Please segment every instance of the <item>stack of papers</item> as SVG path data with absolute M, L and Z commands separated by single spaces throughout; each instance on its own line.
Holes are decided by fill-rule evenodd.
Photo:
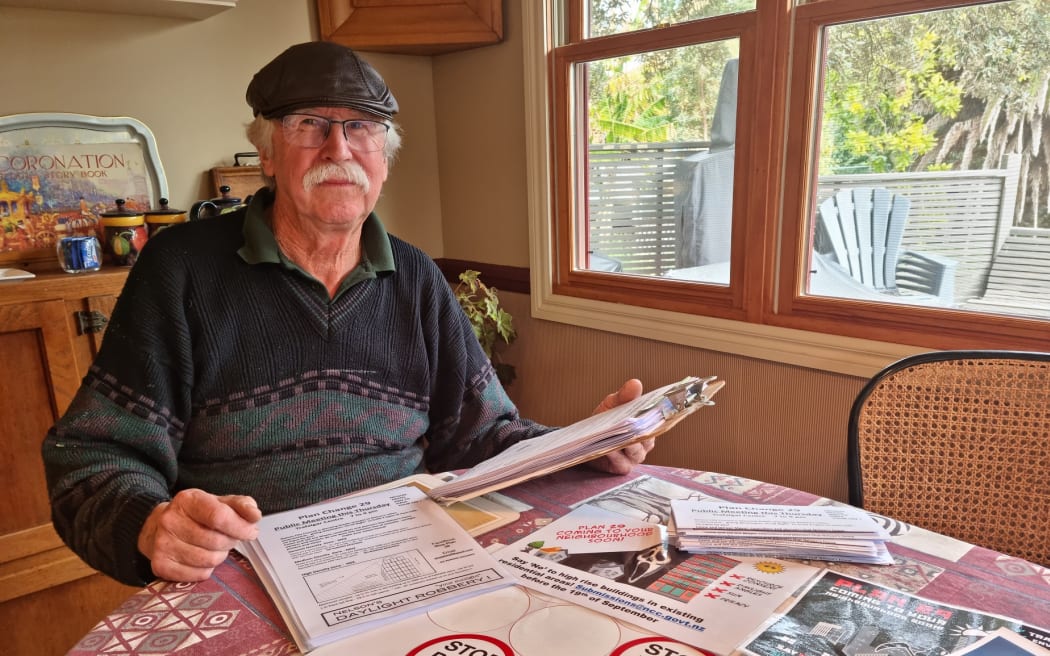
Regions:
M 537 437 L 522 441 L 468 470 L 452 481 L 427 491 L 431 498 L 445 504 L 468 499 L 594 459 L 633 443 L 659 435 L 699 408 L 713 403 L 710 399 L 725 384 L 711 376 L 706 378 L 688 377 L 679 382 L 656 389 L 630 402 Z
M 679 549 L 693 553 L 716 553 L 732 555 L 764 556 L 877 564 L 892 564 L 893 560 L 884 544 L 891 536 L 862 509 L 849 506 L 794 506 L 683 500 L 672 500 L 674 540 Z
M 259 538 L 236 547 L 250 561 L 286 623 L 300 651 L 306 653 L 321 646 L 471 596 L 515 583 L 493 556 L 483 549 L 451 516 L 413 485 L 335 499 L 327 502 L 265 516 L 259 521 Z

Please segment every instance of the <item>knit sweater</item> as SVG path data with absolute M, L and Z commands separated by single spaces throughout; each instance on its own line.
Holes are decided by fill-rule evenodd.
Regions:
M 42 446 L 55 528 L 72 550 L 95 568 L 123 582 L 140 586 L 153 578 L 148 561 L 137 549 L 137 537 L 151 509 L 184 488 L 200 488 L 213 494 L 251 494 L 264 514 L 297 507 L 427 470 L 440 471 L 471 466 L 521 440 L 549 429 L 521 418 L 499 382 L 441 272 L 424 253 L 386 232 L 373 214 L 362 230 L 362 261 L 333 299 L 322 284 L 281 255 L 264 216 L 273 195 L 262 191 L 246 210 L 168 228 L 149 240 L 129 274 L 99 352 L 70 407 L 50 431 Z

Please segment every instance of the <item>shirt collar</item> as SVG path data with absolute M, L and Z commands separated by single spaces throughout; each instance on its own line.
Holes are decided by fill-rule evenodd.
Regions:
M 244 244 L 238 251 L 239 256 L 249 264 L 275 263 L 302 271 L 281 254 L 268 218 L 268 210 L 274 202 L 274 192 L 268 188 L 262 188 L 252 196 L 247 208 L 243 229 Z M 344 285 L 360 279 L 359 273 L 372 273 L 367 278 L 379 273 L 395 271 L 394 259 L 388 234 L 378 216 L 373 212 L 366 219 L 362 227 L 361 238 L 362 255 L 360 265 L 344 280 Z

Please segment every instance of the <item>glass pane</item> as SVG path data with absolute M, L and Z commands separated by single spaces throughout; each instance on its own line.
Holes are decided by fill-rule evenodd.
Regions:
M 600 36 L 634 31 L 699 19 L 755 10 L 756 0 L 587 0 L 588 22 L 588 37 Z
M 667 276 L 728 284 L 735 133 L 738 39 L 606 59 L 579 65 L 576 72 L 585 80 L 587 123 L 588 218 L 576 242 L 586 245 L 584 261 L 577 261 L 578 268 L 654 276 Z
M 1050 4 L 1040 0 L 1015 1 L 832 26 L 825 29 L 826 50 L 818 143 L 812 148 L 820 163 L 815 188 L 816 209 L 811 219 L 811 265 L 806 287 L 809 294 L 1050 318 L 1050 215 L 1047 211 L 1047 194 L 1050 189 L 1050 158 L 1043 130 L 1050 118 L 1047 90 L 1050 79 Z

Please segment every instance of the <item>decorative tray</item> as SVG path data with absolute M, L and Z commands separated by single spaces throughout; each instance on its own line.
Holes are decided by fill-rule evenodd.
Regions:
M 64 113 L 30 113 L 0 117 L 0 266 L 11 263 L 26 264 L 39 260 L 55 260 L 54 244 L 61 236 L 96 229 L 100 213 L 114 208 L 115 198 L 125 198 L 127 208 L 147 210 L 158 205 L 161 197 L 167 196 L 167 184 L 153 134 L 145 124 L 130 117 L 102 117 Z

